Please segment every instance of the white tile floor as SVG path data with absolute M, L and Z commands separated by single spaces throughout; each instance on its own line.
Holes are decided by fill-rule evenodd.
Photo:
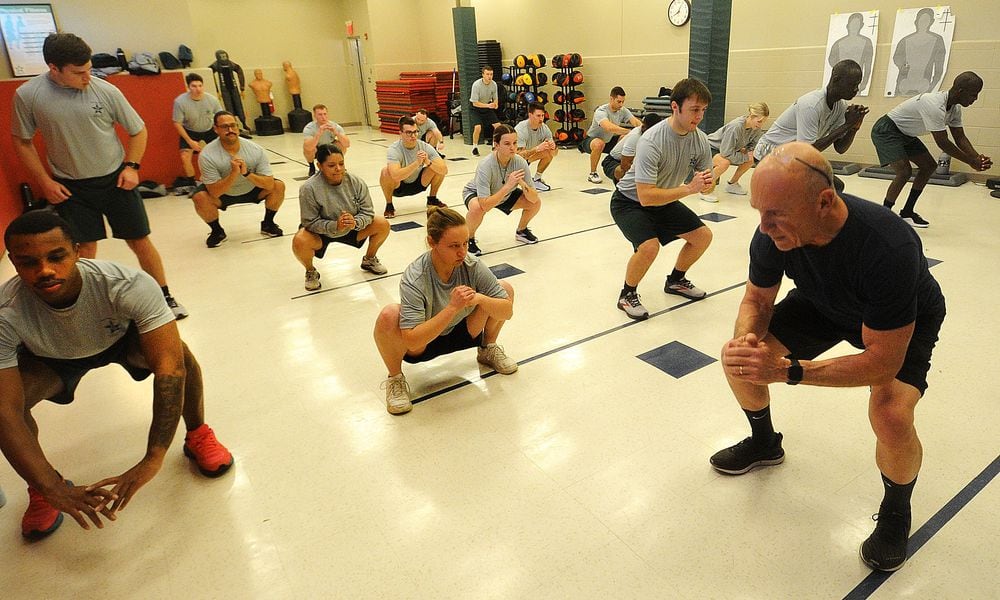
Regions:
M 393 233 L 379 255 L 391 273 L 379 279 L 359 270 L 360 253 L 336 244 L 319 264 L 324 291 L 306 296 L 289 237 L 262 240 L 257 233 L 262 207 L 236 206 L 221 217 L 230 239 L 218 249 L 205 249 L 206 228 L 185 198 L 150 199 L 147 204 L 173 292 L 192 312 L 179 328 L 205 369 L 208 421 L 238 458 L 233 472 L 218 480 L 204 480 L 181 455 L 179 438 L 161 474 L 104 530 L 85 532 L 69 521 L 51 538 L 30 546 L 20 539 L 19 521 L 27 500 L 20 480 L 4 461 L 0 481 L 10 500 L 0 512 L 1 597 L 282 598 L 825 598 L 845 596 L 870 574 L 856 557 L 881 496 L 864 389 L 774 388 L 774 420 L 785 436 L 786 464 L 735 478 L 717 476 L 707 464 L 711 452 L 746 435 L 747 425 L 715 363 L 676 380 L 635 357 L 675 339 L 714 358 L 730 333 L 746 275 L 748 242 L 756 220 L 745 199 L 720 192 L 720 204 L 686 201 L 698 214 L 717 212 L 737 217 L 711 226 L 716 241 L 689 276 L 712 296 L 691 305 L 660 291 L 678 247 L 666 247 L 639 290 L 654 318 L 634 324 L 614 307 L 630 248 L 610 219 L 607 194 L 588 195 L 586 157 L 565 149 L 545 175 L 553 189 L 532 227 L 543 242 L 528 248 L 513 241 L 515 218 L 491 212 L 478 234 L 488 265 L 507 263 L 525 272 L 509 279 L 517 293 L 516 313 L 499 340 L 522 367 L 515 375 L 482 377 L 471 350 L 405 369 L 415 397 L 453 386 L 400 418 L 387 415 L 379 385 L 386 374 L 370 336 L 379 307 L 398 300 L 398 274 L 425 248 L 423 228 Z M 929 187 L 917 209 L 933 225 L 920 233 L 950 307 L 917 423 L 925 448 L 924 467 L 914 495 L 914 531 L 996 459 L 1000 418 L 991 384 L 1000 291 L 1000 203 L 978 185 Z M 142 455 L 150 413 L 150 385 L 133 383 L 121 369 L 109 368 L 90 374 L 70 407 L 42 406 L 36 411 L 49 461 L 78 483 L 122 472 Z M 1000 580 L 997 484 L 993 483 L 975 497 L 872 597 L 995 598 Z M 274 152 L 275 172 L 290 185 L 278 222 L 290 234 L 298 225 L 297 178 L 305 175 L 297 135 L 255 139 Z M 355 127 L 347 167 L 370 182 L 378 211 L 384 206 L 376 181 L 391 136 Z M 452 162 L 440 197 L 455 206 L 479 159 Z M 887 182 L 848 176 L 848 192 L 880 200 Z M 398 201 L 396 223 L 424 220 L 422 196 Z M 102 242 L 99 256 L 135 264 L 124 243 Z M 447 144 L 448 157 L 472 156 L 457 138 Z M 0 275 L 13 273 L 5 260 Z

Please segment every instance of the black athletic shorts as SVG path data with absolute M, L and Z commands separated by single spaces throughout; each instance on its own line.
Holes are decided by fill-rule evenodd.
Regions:
M 501 122 L 495 109 L 482 108 L 473 106 L 471 116 L 474 117 L 473 124 L 488 125 L 492 126 Z
M 364 239 L 358 239 L 358 230 L 351 230 L 345 235 L 338 237 L 331 237 L 320 234 L 315 234 L 322 240 L 322 247 L 314 251 L 315 258 L 323 258 L 327 250 L 328 246 L 332 243 L 339 243 L 359 248 L 365 243 Z
M 198 132 L 185 129 L 186 133 L 195 141 L 202 141 L 209 143 L 218 137 L 213 128 L 203 132 Z M 179 139 L 179 146 L 181 150 L 191 149 L 186 140 L 182 136 Z M 201 148 L 195 148 L 194 151 L 198 152 Z
M 578 146 L 579 151 L 588 155 L 591 151 L 591 142 L 596 139 L 601 139 L 595 136 L 587 136 L 582 140 Z M 605 145 L 602 151 L 603 154 L 609 154 L 618 142 L 620 138 L 620 135 L 614 135 L 609 141 L 605 142 Z
M 793 288 L 782 301 L 775 305 L 768 331 L 790 351 L 789 356 L 799 359 L 811 360 L 842 341 L 846 341 L 856 348 L 865 349 L 860 330 L 847 329 L 824 316 L 807 297 Z M 918 389 L 922 396 L 928 387 L 926 377 L 929 370 L 932 351 L 938 339 L 938 333 L 945 316 L 945 309 L 943 303 L 940 310 L 927 314 L 918 315 L 913 334 L 909 343 L 903 364 L 895 378 Z
M 246 203 L 258 204 L 264 201 L 267 196 L 261 197 L 261 192 L 266 191 L 261 188 L 255 186 L 252 190 L 241 195 L 231 195 L 223 194 L 219 199 L 221 203 L 219 210 L 225 211 L 231 206 L 237 204 L 248 204 Z M 191 197 L 200 192 L 204 192 L 208 193 L 207 187 L 203 184 L 199 184 L 190 194 Z
M 469 348 L 482 346 L 483 331 L 474 338 L 468 333 L 467 319 L 463 319 L 447 334 L 437 337 L 428 344 L 419 356 L 404 355 L 403 361 L 413 364 L 428 361 L 440 356 Z
M 499 210 L 509 215 L 514 210 L 514 206 L 523 195 L 523 191 L 520 187 L 516 187 L 507 197 L 507 198 L 496 206 L 494 208 Z M 477 194 L 472 194 L 465 198 L 464 202 L 467 208 L 473 199 L 477 198 Z
M 616 189 L 611 198 L 610 208 L 613 219 L 625 236 L 632 244 L 634 249 L 638 249 L 641 244 L 650 239 L 658 239 L 661 245 L 665 245 L 679 238 L 680 235 L 688 233 L 704 225 L 697 215 L 679 200 L 662 206 L 646 207 L 624 196 Z
M 129 348 L 138 351 L 139 345 L 139 333 L 134 323 L 130 323 L 125 335 L 105 350 L 93 356 L 76 359 L 64 359 L 36 356 L 23 347 L 19 350 L 18 357 L 19 369 L 29 369 L 32 362 L 37 362 L 53 370 L 63 383 L 63 390 L 48 400 L 60 404 L 70 404 L 74 399 L 76 389 L 83 376 L 89 371 L 113 363 L 121 365 L 135 381 L 141 381 L 149 377 L 152 373 L 149 369 L 128 363 Z
M 62 218 L 68 221 L 75 233 L 77 242 L 92 242 L 107 238 L 104 221 L 106 217 L 115 238 L 127 240 L 134 240 L 149 236 L 150 226 L 142 198 L 135 189 L 127 190 L 117 187 L 118 176 L 125 167 L 123 165 L 111 173 L 100 177 L 73 180 L 67 179 L 56 179 L 70 191 L 71 197 L 67 200 L 54 206 Z
M 881 167 L 897 161 L 924 154 L 929 152 L 926 146 L 919 138 L 908 135 L 900 131 L 895 123 L 887 114 L 876 121 L 872 129 L 871 136 Z
M 429 187 L 421 184 L 423 171 L 428 167 L 422 167 L 419 172 L 416 179 L 412 182 L 401 182 L 399 186 L 393 191 L 392 196 L 395 197 L 403 197 L 417 195 Z
M 613 174 L 615 170 L 621 163 L 609 154 L 602 160 L 601 166 L 606 176 L 616 182 L 618 181 Z

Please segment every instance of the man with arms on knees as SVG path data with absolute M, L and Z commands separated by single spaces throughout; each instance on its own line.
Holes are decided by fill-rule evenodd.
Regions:
M 229 111 L 220 111 L 214 117 L 214 128 L 219 137 L 204 148 L 199 157 L 199 164 L 202 174 L 202 182 L 192 195 L 196 212 L 212 229 L 205 243 L 210 248 L 216 247 L 228 237 L 219 222 L 219 210 L 224 210 L 235 204 L 265 202 L 265 216 L 260 225 L 260 233 L 267 237 L 279 237 L 283 235 L 281 228 L 274 223 L 274 217 L 284 200 L 285 186 L 282 181 L 273 177 L 266 152 L 254 142 L 240 139 L 238 122 Z
M 899 215 L 913 227 L 925 228 L 930 224 L 914 211 L 915 204 L 936 168 L 936 161 L 918 136 L 931 132 L 935 142 L 942 151 L 968 164 L 978 172 L 992 168 L 992 160 L 975 149 L 965 134 L 962 122 L 962 107 L 968 107 L 976 101 L 983 87 L 983 80 L 974 72 L 964 72 L 957 76 L 950 90 L 925 93 L 907 100 L 879 119 L 872 128 L 872 138 L 882 166 L 890 165 L 895 175 L 886 192 L 884 206 L 891 209 L 912 173 L 910 162 L 917 164 L 918 169 L 905 205 Z M 954 141 L 949 140 L 947 131 L 950 127 Z
M 629 133 L 630 129 L 641 126 L 641 121 L 632 114 L 630 110 L 624 107 L 626 93 L 621 86 L 615 86 L 611 91 L 609 102 L 595 109 L 593 120 L 585 138 L 579 143 L 579 151 L 590 154 L 590 173 L 587 180 L 592 183 L 601 183 L 602 179 L 597 171 L 602 153 L 610 153 L 622 135 Z M 623 125 L 631 125 L 628 129 Z
M 756 467 L 783 462 L 782 435 L 772 427 L 768 384 L 783 383 L 838 387 L 869 386 L 869 418 L 876 437 L 876 460 L 885 489 L 874 533 L 860 546 L 861 559 L 874 570 L 894 571 L 907 559 L 907 541 L 911 522 L 910 497 L 921 462 L 921 445 L 914 427 L 914 409 L 926 388 L 931 355 L 945 314 L 945 302 L 938 284 L 930 274 L 919 237 L 904 223 L 873 203 L 834 191 L 831 166 L 816 149 L 804 143 L 793 143 L 777 148 L 758 168 L 752 180 L 751 204 L 760 214 L 760 225 L 751 242 L 749 279 L 732 338 L 723 348 L 722 363 L 728 383 L 750 422 L 752 436 L 711 456 L 711 465 L 722 473 L 740 475 Z M 844 340 L 862 352 L 824 360 L 812 359 Z M 774 304 L 785 274 L 797 285 L 781 302 Z
M 429 187 L 426 205 L 441 207 L 446 205 L 437 198 L 437 193 L 448 171 L 446 163 L 432 145 L 418 139 L 419 131 L 413 118 L 405 116 L 399 119 L 400 139 L 390 145 L 387 151 L 387 166 L 381 170 L 379 182 L 387 204 L 383 215 L 387 218 L 395 217 L 394 197 L 404 197 L 418 194 Z
M 760 161 L 775 147 L 791 141 L 802 141 L 813 145 L 817 150 L 822 151 L 832 145 L 838 153 L 843 154 L 850 148 L 868 110 L 864 105 L 847 105 L 846 101 L 855 98 L 863 76 L 861 67 L 854 60 L 839 61 L 833 68 L 830 80 L 826 87 L 815 90 L 798 98 L 794 104 L 784 111 L 758 141 L 754 151 L 755 160 Z M 833 177 L 838 192 L 843 190 L 844 184 L 839 178 Z
M 198 73 L 189 73 L 185 78 L 189 91 L 180 95 L 174 100 L 172 117 L 174 125 L 180 137 L 180 153 L 184 177 L 174 185 L 196 186 L 192 156 L 217 137 L 213 127 L 214 114 L 224 109 L 213 95 L 205 93 L 203 79 Z
M 428 113 L 426 109 L 420 107 L 413 116 L 414 121 L 418 128 L 418 138 L 423 141 L 434 147 L 444 159 L 444 154 L 442 154 L 444 147 L 444 137 L 438 126 L 433 120 L 428 117 Z
M 43 43 L 43 55 L 49 70 L 20 86 L 15 93 L 12 132 L 15 152 L 42 188 L 42 194 L 71 225 L 80 244 L 80 255 L 86 258 L 96 258 L 98 240 L 107 238 L 104 222 L 106 216 L 114 237 L 124 240 L 136 256 L 141 268 L 155 279 L 177 319 L 185 318 L 189 312 L 170 295 L 161 258 L 149 237 L 150 227 L 142 198 L 135 189 L 139 182 L 139 170 L 147 139 L 147 131 L 142 120 L 118 88 L 100 79 L 91 79 L 91 50 L 84 40 L 71 33 L 53 33 Z M 48 174 L 31 140 L 39 130 L 46 143 L 47 160 L 55 177 Z M 116 122 L 130 134 L 127 147 L 123 148 L 115 130 Z
M 345 154 L 350 146 L 350 140 L 342 126 L 328 118 L 328 108 L 322 104 L 318 104 L 313 107 L 313 120 L 304 127 L 302 132 L 304 137 L 303 148 L 303 154 L 309 165 L 308 177 L 316 174 L 316 167 L 314 162 L 317 146 L 325 144 L 336 143 Z
M 520 121 L 515 127 L 518 140 L 518 154 L 524 158 L 529 165 L 536 160 L 539 162 L 535 174 L 532 179 L 536 190 L 542 192 L 551 190 L 550 186 L 542 180 L 542 176 L 544 172 L 558 153 L 551 131 L 545 123 L 545 109 L 541 103 L 533 102 L 528 105 L 528 112 L 527 119 Z
M 333 143 L 319 146 L 316 156 L 320 169 L 319 174 L 309 179 L 299 190 L 301 225 L 293 240 L 293 253 L 305 269 L 305 289 L 312 292 L 321 288 L 320 275 L 313 265 L 313 258 L 323 258 L 330 242 L 337 242 L 360 248 L 368 240 L 368 249 L 361 262 L 362 269 L 380 276 L 388 272 L 375 255 L 390 233 L 390 226 L 386 218 L 376 217 L 367 185 L 361 178 L 346 171 L 343 151 Z
M 492 127 L 501 122 L 497 114 L 499 92 L 498 85 L 493 79 L 493 70 L 491 66 L 487 65 L 482 68 L 482 77 L 473 83 L 470 99 L 472 106 L 472 119 L 474 124 L 472 137 L 473 155 L 479 156 L 478 141 L 482 131 L 482 125 L 487 124 Z
M 618 142 L 604 159 L 601 164 L 603 172 L 617 184 L 625 174 L 630 169 L 635 157 L 636 148 L 640 137 L 651 127 L 663 119 L 659 114 L 650 112 L 643 116 L 641 127 L 633 128 L 627 135 L 620 137 Z
M 151 276 L 107 261 L 81 259 L 67 222 L 49 211 L 32 211 L 12 221 L 3 238 L 17 275 L 0 286 L 0 448 L 17 473 L 28 483 L 29 505 L 22 521 L 22 534 L 29 539 L 43 538 L 59 528 L 65 511 L 85 529 L 89 529 L 88 520 L 102 528 L 102 517 L 112 520 L 159 471 L 182 416 L 187 430 L 183 451 L 206 477 L 222 476 L 233 464 L 233 457 L 204 422 L 202 378 L 199 365 L 179 335 L 175 320 Z M 139 462 L 121 474 L 86 486 L 74 486 L 50 465 L 38 443 L 38 427 L 30 411 L 43 398 L 59 404 L 72 403 L 77 384 L 89 370 L 118 362 L 137 382 L 153 374 L 153 413 L 146 452 Z
M 665 280 L 664 292 L 695 300 L 703 299 L 707 294 L 686 278 L 686 273 L 707 249 L 712 240 L 712 232 L 680 199 L 713 188 L 711 149 L 706 135 L 697 128 L 711 100 L 711 95 L 707 87 L 698 79 L 686 79 L 677 83 L 671 94 L 672 115 L 653 126 L 639 138 L 632 168 L 624 175 L 612 197 L 610 209 L 615 222 L 632 245 L 634 252 L 627 264 L 624 285 L 617 304 L 631 319 L 642 320 L 648 319 L 648 312 L 640 302 L 637 287 L 658 254 L 660 246 L 680 238 L 684 242 L 671 273 Z M 684 183 L 691 170 L 695 171 L 691 180 Z

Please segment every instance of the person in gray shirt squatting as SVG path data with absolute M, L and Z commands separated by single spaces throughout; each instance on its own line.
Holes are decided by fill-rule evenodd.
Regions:
M 184 176 L 177 181 L 175 185 L 196 186 L 194 167 L 192 163 L 193 154 L 198 152 L 217 137 L 213 127 L 213 116 L 219 111 L 224 110 L 215 96 L 205 93 L 203 79 L 198 73 L 189 73 L 185 78 L 189 91 L 176 97 L 173 104 L 172 118 L 174 126 L 180 137 L 180 154 Z
M 343 151 L 336 144 L 325 144 L 317 147 L 316 156 L 320 171 L 301 186 L 299 193 L 301 225 L 293 240 L 293 254 L 305 268 L 305 289 L 312 292 L 321 288 L 320 275 L 313 265 L 313 258 L 323 258 L 330 243 L 336 242 L 359 248 L 368 240 L 368 248 L 361 262 L 361 269 L 377 275 L 388 273 L 375 254 L 391 233 L 387 219 L 375 215 L 367 184 L 359 177 L 346 171 Z

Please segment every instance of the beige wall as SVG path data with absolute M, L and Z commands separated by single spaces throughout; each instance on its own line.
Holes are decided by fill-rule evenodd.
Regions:
M 825 49 L 830 13 L 880 10 L 880 22 L 870 95 L 853 101 L 869 107 L 870 112 L 851 149 L 845 155 L 837 155 L 831 147 L 825 154 L 830 158 L 872 164 L 878 161 L 870 137 L 870 127 L 880 117 L 899 104 L 901 99 L 884 97 L 886 72 L 890 59 L 890 48 L 897 9 L 904 7 L 920 7 L 921 3 L 901 4 L 882 0 L 823 2 L 803 2 L 795 0 L 772 0 L 768 2 L 734 2 L 730 52 L 726 118 L 734 118 L 744 112 L 748 103 L 764 100 L 770 105 L 773 119 L 799 96 L 822 85 Z M 951 54 L 942 86 L 946 90 L 958 73 L 968 70 L 976 71 L 986 82 L 978 102 L 964 111 L 964 125 L 968 136 L 979 151 L 991 156 L 1000 156 L 1000 33 L 995 26 L 1000 20 L 1000 3 L 974 0 L 951 0 L 950 5 L 957 18 Z M 928 135 L 924 140 L 935 157 L 939 152 Z M 952 170 L 972 171 L 967 165 L 953 161 Z M 794 15 L 794 23 L 786 23 L 787 15 Z M 1000 170 L 996 167 L 988 173 L 994 177 Z
M 142 14 L 156 16 L 144 23 L 137 20 L 137 9 L 117 0 L 50 0 L 61 30 L 75 33 L 87 40 L 95 52 L 114 52 L 120 45 L 129 55 L 137 51 L 159 52 L 165 50 L 175 53 L 182 42 L 192 48 L 195 57 L 194 70 L 206 77 L 206 83 L 212 87 L 208 65 L 215 60 L 214 52 L 223 48 L 244 70 L 249 81 L 255 68 L 261 68 L 266 78 L 274 83 L 273 93 L 277 114 L 283 118 L 292 107 L 291 97 L 286 91 L 281 65 L 285 59 L 292 62 L 302 81 L 302 98 L 306 108 L 322 101 L 330 106 L 332 118 L 340 122 L 360 122 L 361 106 L 348 91 L 357 84 L 346 60 L 346 42 L 342 2 L 295 0 L 280 3 L 264 0 L 244 0 L 237 4 L 229 0 L 148 0 L 142 4 Z M 244 101 L 249 120 L 259 115 L 259 108 L 248 89 Z M 0 62 L 0 77 L 11 78 L 9 63 L 5 55 Z

